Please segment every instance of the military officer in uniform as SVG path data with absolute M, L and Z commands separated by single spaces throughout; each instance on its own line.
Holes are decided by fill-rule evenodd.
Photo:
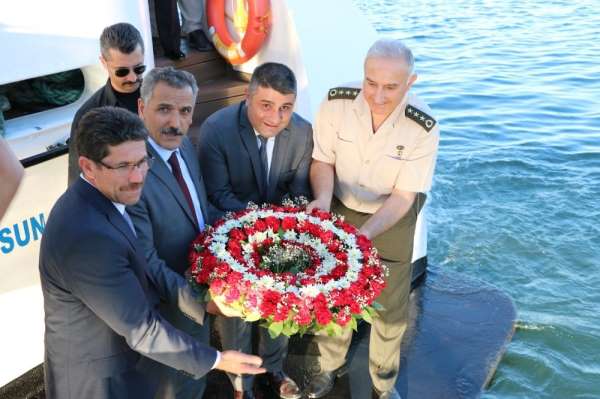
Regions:
M 309 204 L 309 209 L 318 208 L 342 214 L 368 238 L 372 240 L 383 261 L 389 268 L 386 288 L 377 300 L 384 308 L 371 327 L 369 350 L 369 368 L 375 394 L 380 398 L 400 398 L 395 388 L 400 362 L 400 344 L 407 325 L 413 239 L 417 215 L 425 199 L 425 194 L 430 188 L 436 160 L 439 138 L 439 128 L 428 106 L 409 90 L 416 79 L 412 52 L 399 40 L 382 39 L 375 42 L 369 50 L 365 60 L 362 86 L 332 88 L 320 107 L 314 127 L 314 147 L 310 178 L 315 200 Z M 341 337 L 318 336 L 321 370 L 310 383 L 306 393 L 309 398 L 324 397 L 332 388 L 337 370 L 344 365 L 351 337 L 349 333 Z

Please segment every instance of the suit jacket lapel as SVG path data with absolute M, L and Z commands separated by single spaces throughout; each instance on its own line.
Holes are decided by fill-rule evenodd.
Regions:
M 185 137 L 180 148 L 181 154 L 189 170 L 200 204 L 200 206 L 204 222 L 208 224 L 208 200 L 201 174 L 199 164 L 195 150 L 188 138 Z
M 256 184 L 260 191 L 262 198 L 266 197 L 262 183 L 262 166 L 259 155 L 256 135 L 252 126 L 247 116 L 247 108 L 244 101 L 239 106 L 239 125 L 240 123 L 239 133 L 247 152 L 250 156 L 252 166 L 256 180 Z
M 125 235 L 127 239 L 132 246 L 136 255 L 137 261 L 131 263 L 132 270 L 138 277 L 141 284 L 145 291 L 147 290 L 148 284 L 145 268 L 146 260 L 144 253 L 138 242 L 137 238 L 134 234 L 132 229 L 127 222 L 122 214 L 111 204 L 113 209 L 107 210 L 106 214 L 109 221 L 115 228 Z
M 276 190 L 277 183 L 282 170 L 283 163 L 286 158 L 288 145 L 290 140 L 290 131 L 287 127 L 275 137 L 275 141 L 269 174 L 269 182 L 267 196 L 268 202 L 275 202 L 271 200 Z
M 123 216 L 119 212 L 112 202 L 107 198 L 103 194 L 90 184 L 79 178 L 74 184 L 74 189 L 78 191 L 80 195 L 94 207 L 102 216 L 106 217 L 109 223 L 114 226 L 116 230 L 122 234 L 132 247 L 137 257 L 137 261 L 131 264 L 132 269 L 136 274 L 145 290 L 148 284 L 145 273 L 145 258 L 138 244 L 137 238 Z
M 76 185 L 75 189 L 88 201 L 103 215 L 107 218 L 110 223 L 119 231 L 120 231 L 135 249 L 137 240 L 133 232 L 123 217 L 110 200 L 103 195 L 100 191 L 90 184 L 85 181 L 81 178 L 76 181 Z
M 179 185 L 173 174 L 163 160 L 150 144 L 147 143 L 147 151 L 156 159 L 149 172 L 152 174 L 165 185 L 175 198 L 180 207 L 181 207 L 192 223 L 197 227 L 197 223 L 189 208 L 189 206 Z

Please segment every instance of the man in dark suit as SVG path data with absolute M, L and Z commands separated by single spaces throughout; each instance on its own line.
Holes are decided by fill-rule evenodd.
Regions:
M 73 183 L 78 177 L 80 172 L 76 150 L 76 133 L 79 122 L 85 113 L 94 108 L 105 106 L 114 106 L 126 109 L 136 114 L 142 75 L 146 68 L 144 64 L 144 44 L 141 34 L 133 25 L 126 23 L 118 23 L 105 28 L 100 37 L 100 60 L 108 75 L 107 83 L 93 94 L 80 108 L 76 113 L 72 122 L 69 143 L 69 157 L 68 180 L 69 184 Z
M 155 160 L 148 173 L 140 201 L 128 209 L 136 229 L 139 241 L 149 264 L 157 268 L 169 268 L 182 276 L 189 266 L 188 257 L 190 244 L 204 228 L 205 223 L 211 223 L 218 211 L 208 203 L 196 152 L 186 135 L 192 120 L 193 110 L 198 89 L 195 79 L 189 72 L 167 68 L 154 68 L 146 76 L 142 85 L 139 107 L 139 113 L 149 132 L 147 151 Z M 206 378 L 194 379 L 165 366 L 157 396 L 162 399 L 171 398 L 201 399 L 206 385 Z M 209 344 L 209 335 L 208 319 L 202 326 L 192 322 L 174 305 L 166 303 L 161 305 L 161 314 L 177 328 L 187 333 L 202 343 Z
M 199 378 L 213 368 L 239 373 L 260 373 L 260 359 L 235 352 L 219 352 L 176 329 L 159 315 L 157 308 L 160 298 L 176 303 L 184 312 L 200 322 L 205 318 L 204 309 L 184 279 L 167 268 L 147 264 L 125 207 L 138 201 L 146 174 L 152 160 L 147 153 L 145 144 L 146 130 L 137 116 L 119 108 L 103 107 L 90 111 L 81 121 L 78 133 L 79 164 L 83 174 L 58 200 L 49 217 L 41 244 L 40 269 L 45 315 L 45 381 L 47 398 L 152 398 L 157 387 L 152 372 L 158 362 L 184 371 Z
M 258 203 L 281 203 L 283 199 L 301 196 L 310 198 L 309 171 L 313 146 L 312 129 L 309 123 L 293 112 L 297 92 L 295 76 L 286 65 L 275 63 L 266 63 L 255 69 L 249 85 L 246 101 L 223 109 L 210 116 L 201 126 L 199 146 L 200 160 L 209 200 L 223 211 L 235 211 L 246 208 L 249 202 Z M 268 371 L 267 376 L 271 386 L 282 398 L 291 399 L 299 398 L 301 394 L 296 384 L 282 372 L 283 361 L 287 353 L 287 339 L 284 335 L 272 340 L 265 329 L 260 329 L 259 353 L 263 358 Z M 237 348 L 248 354 L 251 350 L 251 324 L 234 318 L 228 319 L 218 318 L 217 322 L 224 348 Z M 252 397 L 253 377 L 230 376 L 238 397 Z

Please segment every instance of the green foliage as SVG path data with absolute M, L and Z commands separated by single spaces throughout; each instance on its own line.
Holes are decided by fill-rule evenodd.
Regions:
M 270 337 L 274 339 L 282 333 L 284 327 L 284 323 L 282 322 L 273 322 L 268 326 L 268 330 Z

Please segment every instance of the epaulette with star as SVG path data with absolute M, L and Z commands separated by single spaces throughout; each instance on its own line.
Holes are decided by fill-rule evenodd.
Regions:
M 329 90 L 328 95 L 328 100 L 341 99 L 354 100 L 360 92 L 361 88 L 341 87 L 337 87 Z
M 415 121 L 421 126 L 429 133 L 435 125 L 437 121 L 426 113 L 410 105 L 407 105 L 405 111 L 405 116 Z

